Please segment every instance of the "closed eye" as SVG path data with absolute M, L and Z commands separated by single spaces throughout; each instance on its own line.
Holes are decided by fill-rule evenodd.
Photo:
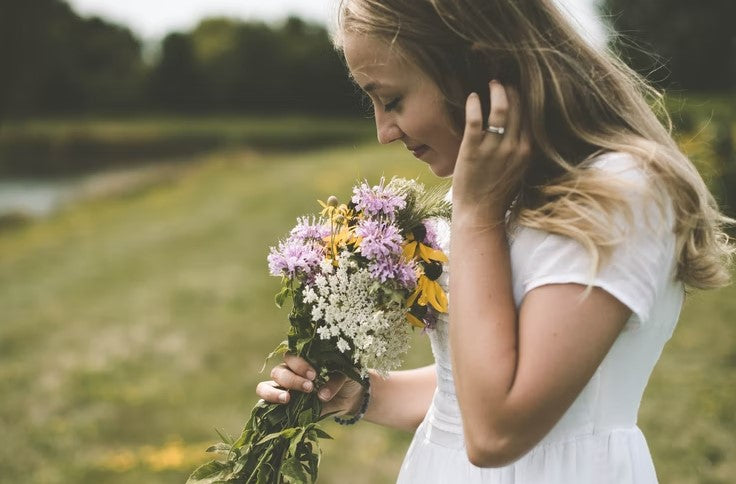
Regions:
M 384 106 L 384 111 L 389 112 L 397 108 L 398 105 L 402 98 L 398 97 L 393 100 Z

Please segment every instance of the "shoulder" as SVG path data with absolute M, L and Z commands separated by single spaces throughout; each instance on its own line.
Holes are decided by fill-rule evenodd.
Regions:
M 623 182 L 625 186 L 640 190 L 654 185 L 655 180 L 653 176 L 646 167 L 645 163 L 631 154 L 624 152 L 606 152 L 590 159 L 582 165 L 594 175 L 603 175 L 608 182 Z
M 661 288 L 673 277 L 675 251 L 674 217 L 670 199 L 658 185 L 656 176 L 648 171 L 646 164 L 626 153 L 605 153 L 591 160 L 582 168 L 591 170 L 591 177 L 580 184 L 583 195 L 590 203 L 579 208 L 586 221 L 576 226 L 574 218 L 562 233 L 524 226 L 514 227 L 511 237 L 512 264 L 519 297 L 535 288 L 547 284 L 574 283 L 597 286 L 604 289 L 629 307 L 642 320 L 647 320 L 652 306 Z

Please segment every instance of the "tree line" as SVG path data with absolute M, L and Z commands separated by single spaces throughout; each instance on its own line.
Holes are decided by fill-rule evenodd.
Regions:
M 81 18 L 62 0 L 0 0 L 0 117 L 75 113 L 162 112 L 229 112 L 262 113 L 298 112 L 334 114 L 357 112 L 359 94 L 347 77 L 344 63 L 331 46 L 326 28 L 293 17 L 277 26 L 222 18 L 204 20 L 190 32 L 172 33 L 165 37 L 155 62 L 145 62 L 141 42 L 129 29 L 98 18 Z M 605 0 L 604 7 L 616 29 L 622 32 L 626 41 L 617 40 L 617 48 L 632 66 L 661 86 L 697 90 L 728 90 L 736 87 L 736 31 L 731 24 L 736 16 L 736 3 L 732 0 Z
M 204 20 L 190 32 L 171 33 L 163 39 L 158 56 L 153 63 L 144 61 L 142 43 L 129 29 L 98 18 L 81 18 L 62 0 L 0 0 L 0 117 L 85 113 L 156 112 L 232 112 L 265 113 L 296 112 L 332 114 L 356 113 L 356 89 L 347 77 L 344 63 L 332 47 L 325 27 L 307 23 L 298 18 L 291 18 L 278 25 L 218 18 Z

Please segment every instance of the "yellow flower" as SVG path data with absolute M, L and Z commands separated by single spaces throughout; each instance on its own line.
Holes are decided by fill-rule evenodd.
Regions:
M 416 241 L 413 234 L 411 232 L 406 238 L 406 242 L 403 248 L 403 256 L 410 260 L 418 258 L 418 257 L 428 263 L 432 261 L 443 262 L 448 262 L 446 255 L 440 250 L 434 249 L 418 241 Z
M 413 326 L 418 328 L 423 329 L 425 328 L 425 324 L 419 319 L 415 316 L 409 312 L 407 312 L 406 317 L 409 323 Z
M 333 223 L 337 223 L 338 218 L 342 215 L 343 219 L 338 219 L 340 220 L 339 224 L 348 223 L 353 219 L 354 215 L 352 210 L 350 210 L 346 204 L 338 204 L 336 200 L 337 199 L 331 200 L 336 197 L 330 197 L 327 203 L 320 200 L 317 200 L 319 204 L 324 208 L 320 213 L 320 215 L 327 218 Z
M 429 304 L 436 310 L 441 313 L 447 313 L 447 299 L 443 289 L 437 281 L 430 280 L 425 274 L 420 275 L 417 283 L 417 287 L 414 292 L 407 301 L 407 306 L 411 307 L 416 302 L 421 306 L 425 306 Z

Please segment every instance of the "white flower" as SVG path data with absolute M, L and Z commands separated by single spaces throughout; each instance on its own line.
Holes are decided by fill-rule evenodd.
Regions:
M 323 259 L 321 263 L 320 264 L 320 269 L 322 273 L 327 274 L 332 274 L 334 270 L 334 267 L 332 261 L 328 259 Z
M 318 274 L 315 278 L 315 283 L 320 289 L 324 288 L 327 284 L 327 280 L 324 275 L 320 274 Z
M 306 287 L 304 291 L 304 302 L 310 304 L 308 303 L 313 303 L 317 301 L 318 297 L 316 293 L 313 288 L 309 287 Z
M 343 338 L 339 338 L 337 342 L 337 347 L 340 351 L 344 353 L 350 350 L 350 347 L 348 343 Z
M 314 306 L 312 309 L 311 313 L 313 320 L 317 321 L 321 319 L 323 314 L 323 313 L 322 309 L 318 306 Z
M 385 375 L 391 370 L 400 366 L 402 357 L 409 348 L 409 327 L 405 319 L 405 309 L 401 303 L 389 303 L 389 306 L 378 307 L 376 298 L 371 296 L 370 289 L 375 282 L 367 268 L 351 267 L 356 265 L 349 258 L 350 254 L 343 253 L 338 256 L 338 268 L 332 272 L 321 274 L 315 277 L 316 287 L 305 290 L 304 301 L 313 306 L 311 313 L 314 320 L 319 322 L 316 332 L 319 337 L 324 340 L 335 338 L 337 349 L 345 354 L 352 350 L 353 360 L 363 373 L 372 368 Z

